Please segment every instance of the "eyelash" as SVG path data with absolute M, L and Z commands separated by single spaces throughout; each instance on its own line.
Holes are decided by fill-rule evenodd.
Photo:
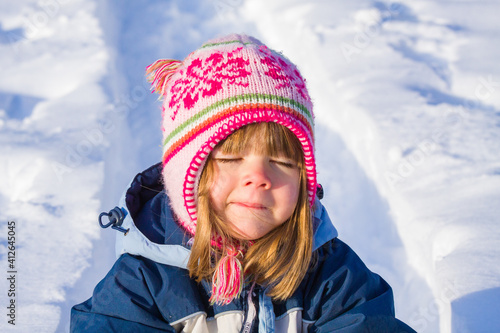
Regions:
M 218 162 L 223 163 L 234 163 L 239 161 L 243 159 L 239 158 L 229 159 L 222 158 L 216 159 Z M 294 166 L 294 164 L 287 162 L 279 161 L 275 160 L 271 160 L 272 163 L 275 163 L 288 168 L 293 168 Z
M 287 162 L 277 161 L 271 160 L 271 162 L 273 162 L 277 164 L 281 165 L 288 168 L 292 168 L 295 166 L 291 163 Z
M 224 163 L 229 163 L 236 162 L 242 159 L 231 159 L 220 158 L 216 159 L 217 162 Z

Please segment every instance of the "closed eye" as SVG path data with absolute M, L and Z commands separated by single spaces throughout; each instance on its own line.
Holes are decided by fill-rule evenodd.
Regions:
M 222 163 L 234 163 L 242 160 L 242 158 L 216 158 L 215 161 Z
M 295 164 L 290 162 L 277 160 L 271 160 L 271 162 L 285 167 L 288 168 L 295 168 L 296 166 Z

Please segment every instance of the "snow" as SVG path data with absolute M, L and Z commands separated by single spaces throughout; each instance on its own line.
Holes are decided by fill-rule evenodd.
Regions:
M 136 1 L 123 5 L 111 1 L 75 0 L 18 1 L 0 3 L 0 253 L 3 270 L 7 274 L 7 221 L 16 221 L 17 310 L 15 328 L 6 322 L 8 281 L 0 278 L 0 302 L 6 311 L 0 323 L 1 332 L 68 332 L 70 307 L 89 298 L 96 283 L 106 274 L 114 260 L 113 231 L 100 229 L 96 220 L 100 212 L 113 209 L 130 179 L 138 172 L 161 159 L 160 106 L 144 78 L 144 68 L 158 58 L 183 58 L 209 38 L 232 32 L 247 32 L 284 54 L 297 64 L 305 77 L 315 105 L 319 180 L 325 188 L 324 202 L 341 236 L 373 270 L 382 275 L 394 288 L 397 316 L 420 332 L 499 332 L 500 320 L 496 310 L 500 295 L 498 204 L 500 196 L 500 70 L 496 63 L 500 55 L 497 17 L 500 3 L 483 1 L 425 1 L 377 2 L 357 0 L 343 3 L 323 1 L 285 0 Z

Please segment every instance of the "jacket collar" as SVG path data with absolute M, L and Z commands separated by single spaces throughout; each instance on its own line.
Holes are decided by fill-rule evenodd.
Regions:
M 120 202 L 121 208 L 127 213 L 122 226 L 129 230 L 127 234 L 117 233 L 116 248 L 117 257 L 124 253 L 139 255 L 164 264 L 185 268 L 189 257 L 191 236 L 179 225 L 175 221 L 175 217 L 171 211 L 169 198 L 165 192 L 161 178 L 162 165 L 159 163 L 138 174 L 132 181 Z M 338 234 L 320 200 L 316 198 L 313 225 L 314 231 L 313 250 L 317 249 L 327 242 L 337 237 Z

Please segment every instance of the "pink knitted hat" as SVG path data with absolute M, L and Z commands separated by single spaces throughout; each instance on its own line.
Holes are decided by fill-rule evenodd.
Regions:
M 284 125 L 294 133 L 302 144 L 308 181 L 308 192 L 311 206 L 314 202 L 316 189 L 316 169 L 314 155 L 314 119 L 311 100 L 308 94 L 305 83 L 295 65 L 282 55 L 270 49 L 253 37 L 233 34 L 209 41 L 187 56 L 182 62 L 174 60 L 159 60 L 147 67 L 147 73 L 155 91 L 163 96 L 163 178 L 173 211 L 187 231 L 194 235 L 196 229 L 197 211 L 197 186 L 207 157 L 216 144 L 244 125 L 256 122 L 274 122 Z

